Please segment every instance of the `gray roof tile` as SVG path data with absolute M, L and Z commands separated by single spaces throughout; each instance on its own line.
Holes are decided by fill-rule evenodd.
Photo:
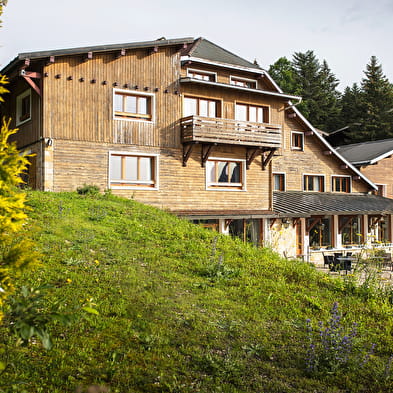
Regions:
M 273 209 L 276 214 L 283 216 L 283 215 L 305 217 L 312 215 L 355 214 L 380 214 L 382 213 L 393 214 L 393 199 L 390 199 L 374 195 L 358 194 L 319 193 L 315 192 L 288 191 L 286 192 L 274 192 L 273 199 Z
M 374 160 L 378 160 L 378 158 L 390 152 L 393 154 L 393 139 L 386 139 L 384 140 L 372 141 L 340 146 L 335 149 L 346 159 L 350 162 L 354 164 L 359 163 L 369 163 Z

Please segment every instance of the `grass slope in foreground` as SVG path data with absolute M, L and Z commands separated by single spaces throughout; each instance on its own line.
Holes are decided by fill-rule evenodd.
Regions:
M 268 249 L 260 249 L 198 227 L 164 212 L 135 202 L 108 195 L 81 196 L 76 193 L 52 193 L 30 192 L 31 227 L 43 256 L 42 267 L 20 279 L 20 284 L 35 287 L 44 284 L 51 284 L 42 312 L 49 311 L 54 304 L 61 304 L 65 312 L 75 312 L 77 316 L 72 325 L 64 326 L 53 323 L 50 328 L 55 343 L 51 350 L 44 350 L 39 341 L 32 340 L 27 347 L 19 346 L 4 325 L 1 329 L 2 358 L 8 366 L 1 375 L 1 392 L 55 393 L 80 391 L 93 384 L 104 386 L 112 392 L 349 392 L 392 392 L 388 357 L 393 353 L 391 290 L 379 291 L 371 281 L 359 288 L 349 276 L 345 281 L 328 277 L 305 263 L 281 259 Z M 81 306 L 94 303 L 99 315 L 82 313 Z M 346 316 L 335 314 L 330 320 L 333 302 L 338 302 L 339 312 Z M 322 321 L 325 333 L 318 334 L 318 321 Z M 345 339 L 353 341 L 345 349 Z M 310 323 L 315 334 L 311 339 Z M 353 322 L 358 324 L 354 333 Z

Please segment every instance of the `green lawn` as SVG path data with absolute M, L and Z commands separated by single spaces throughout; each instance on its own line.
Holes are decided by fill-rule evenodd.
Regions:
M 0 392 L 56 393 L 83 391 L 95 383 L 112 392 L 273 392 L 393 392 L 393 367 L 389 370 L 389 358 L 393 353 L 393 288 L 379 289 L 377 282 L 371 280 L 359 287 L 354 277 L 332 278 L 317 271 L 306 263 L 281 259 L 269 249 L 261 249 L 198 227 L 157 209 L 110 195 L 79 195 L 75 193 L 53 193 L 29 192 L 30 221 L 28 226 L 43 256 L 41 268 L 25 274 L 19 281 L 20 286 L 35 287 L 48 283 L 51 287 L 43 291 L 46 297 L 36 312 L 43 318 L 53 310 L 59 310 L 71 319 L 69 326 L 54 322 L 48 324 L 53 343 L 53 348 L 47 351 L 35 337 L 24 347 L 9 331 L 10 317 L 6 317 L 0 330 L 0 359 L 7 364 L 0 377 Z M 331 310 L 336 301 L 340 315 L 322 335 L 316 330 L 325 330 L 332 316 Z M 314 333 L 308 332 L 309 319 Z M 317 328 L 320 320 L 324 327 Z

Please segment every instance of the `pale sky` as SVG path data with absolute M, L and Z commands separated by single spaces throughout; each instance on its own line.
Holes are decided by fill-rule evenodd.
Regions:
M 382 65 L 385 74 L 393 84 L 393 0 L 299 0 L 295 1 L 283 0 L 200 0 L 196 1 L 172 0 L 77 0 L 58 1 L 54 0 L 9 0 L 3 15 L 3 26 L 0 31 L 0 69 L 7 65 L 18 53 L 47 50 L 153 40 L 159 38 L 203 37 L 250 61 L 257 60 L 260 66 L 266 69 L 280 57 L 284 56 L 291 59 L 294 52 L 313 50 L 320 61 L 325 59 L 340 82 L 340 89 L 361 81 L 367 63 L 372 55 L 376 56 Z

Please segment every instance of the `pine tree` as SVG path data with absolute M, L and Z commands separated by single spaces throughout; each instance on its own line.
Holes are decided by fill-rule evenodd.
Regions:
M 281 57 L 273 64 L 269 68 L 268 73 L 279 86 L 283 92 L 291 94 L 297 94 L 298 88 L 295 81 L 295 72 L 291 62 L 285 57 Z
M 362 127 L 362 132 L 368 140 L 373 140 L 384 139 L 393 137 L 393 89 L 387 78 L 383 73 L 381 64 L 380 66 L 376 57 L 372 56 L 369 63 L 366 67 L 365 76 L 362 80 L 361 86 L 363 95 L 363 99 L 364 123 Z

